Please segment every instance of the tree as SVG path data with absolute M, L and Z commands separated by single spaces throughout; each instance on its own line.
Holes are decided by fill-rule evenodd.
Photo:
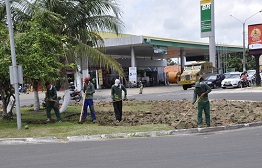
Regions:
M 11 62 L 10 47 L 10 43 L 9 39 L 8 28 L 2 23 L 0 23 L 0 66 L 0 91 L 1 97 L 3 104 L 3 114 L 1 114 L 5 117 L 7 117 L 7 107 L 9 103 L 10 99 L 14 92 L 14 90 L 10 83 L 9 68 L 12 64 Z
M 235 71 L 243 72 L 243 65 L 242 61 L 243 57 L 242 53 L 230 53 L 232 54 L 228 54 L 222 55 L 222 66 L 224 69 L 223 73 L 224 72 L 228 72 L 226 71 L 230 68 L 235 69 Z M 255 69 L 255 59 L 250 55 L 248 53 L 246 57 L 247 61 L 247 69 Z
M 71 60 L 74 62 L 67 62 L 70 63 L 76 63 L 77 59 L 84 60 L 88 59 L 91 63 L 95 63 L 107 68 L 112 68 L 120 74 L 120 76 L 124 76 L 123 70 L 120 64 L 110 57 L 105 55 L 101 52 L 97 52 L 103 45 L 103 38 L 99 35 L 99 31 L 107 31 L 114 32 L 118 34 L 123 24 L 120 18 L 120 10 L 116 1 L 112 0 L 42 0 L 27 1 L 25 0 L 15 0 L 16 3 L 14 3 L 17 9 L 20 9 L 20 12 L 16 12 L 16 17 L 14 17 L 15 21 L 20 23 L 20 25 L 24 25 L 24 21 L 33 16 L 36 11 L 41 10 L 47 10 L 64 17 L 63 18 L 63 27 L 62 31 L 55 33 L 61 34 L 64 38 L 63 43 L 70 52 L 65 52 L 66 60 Z M 24 26 L 20 26 L 20 28 L 24 28 Z M 89 51 L 87 56 L 86 51 Z M 81 67 L 84 69 L 88 67 Z M 91 41 L 91 46 L 89 45 Z
M 60 42 L 63 42 L 63 47 L 58 50 L 52 50 L 57 53 L 62 50 L 57 58 L 59 57 L 60 61 L 76 69 L 77 60 L 87 60 L 93 63 L 98 64 L 106 68 L 111 68 L 118 72 L 120 76 L 124 76 L 123 70 L 120 64 L 110 57 L 103 54 L 100 50 L 103 45 L 103 41 L 98 32 L 101 31 L 111 31 L 118 33 L 122 23 L 119 17 L 120 15 L 119 8 L 115 1 L 111 0 L 91 0 L 87 1 L 83 0 L 37 0 L 33 1 L 21 0 L 12 0 L 12 17 L 15 33 L 21 37 L 17 41 L 19 47 L 17 54 L 21 56 L 18 59 L 20 63 L 25 65 L 24 70 L 26 75 L 33 80 L 34 87 L 36 92 L 36 83 L 41 82 L 51 76 L 57 77 L 54 72 L 62 67 L 57 64 L 52 68 L 52 72 L 44 73 L 40 69 L 36 76 L 30 72 L 30 67 L 34 61 L 38 60 L 39 57 L 47 59 L 44 51 L 40 49 L 44 46 L 43 42 L 50 42 L 52 35 L 63 37 L 64 38 Z M 45 16 L 37 22 L 36 17 L 40 12 Z M 57 27 L 59 22 L 62 29 Z M 2 22 L 5 22 L 4 18 L 0 18 Z M 36 43 L 33 43 L 35 36 L 36 38 Z M 23 59 L 25 55 L 28 60 Z M 38 100 L 38 95 L 34 97 Z M 1 11 L 5 12 L 4 7 Z M 32 26 L 36 23 L 37 27 Z M 46 49 L 54 48 L 52 46 Z M 83 70 L 88 67 L 82 67 Z M 55 44 L 59 43 L 57 40 Z M 55 60 L 54 63 L 58 63 Z M 90 41 L 92 45 L 90 46 Z
M 35 98 L 34 110 L 39 110 L 40 107 L 38 93 L 38 87 L 39 83 L 43 83 L 43 81 L 47 80 L 56 81 L 59 77 L 59 71 L 63 66 L 61 62 L 60 63 L 60 58 L 63 57 L 62 37 L 58 34 L 54 34 L 57 30 L 61 29 L 61 20 L 59 23 L 60 18 L 51 12 L 47 11 L 43 11 L 39 10 L 32 18 L 32 21 L 27 22 L 27 27 L 25 32 L 18 35 L 16 39 L 17 53 L 17 62 L 21 65 L 23 65 L 24 77 L 30 79 L 31 83 L 33 86 Z

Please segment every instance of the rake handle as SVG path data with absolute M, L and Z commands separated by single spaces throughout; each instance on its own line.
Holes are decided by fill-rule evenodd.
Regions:
M 175 126 L 175 128 L 178 126 L 185 117 L 191 110 L 198 101 L 200 100 L 201 96 L 199 96 L 195 103 L 194 102 L 193 106 L 191 106 L 189 110 L 187 112 L 179 121 Z

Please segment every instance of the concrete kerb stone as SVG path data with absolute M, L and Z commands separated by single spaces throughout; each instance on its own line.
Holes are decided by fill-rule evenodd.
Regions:
M 234 125 L 224 126 L 211 127 L 201 128 L 181 129 L 176 130 L 160 131 L 145 132 L 129 133 L 110 134 L 106 134 L 90 136 L 86 136 L 70 137 L 66 138 L 70 141 L 72 141 L 83 140 L 81 141 L 90 140 L 105 139 L 122 138 L 126 138 L 145 137 L 155 137 L 171 135 L 183 135 L 190 134 L 205 133 L 222 131 L 238 129 L 249 127 L 251 127 L 262 126 L 262 122 L 257 122 L 255 123 L 251 123 Z
M 154 137 L 165 136 L 172 135 L 170 136 L 179 135 L 185 135 L 189 134 L 206 133 L 222 131 L 239 129 L 243 128 L 252 127 L 262 126 L 262 122 L 255 122 L 253 123 L 241 124 L 235 125 L 223 126 L 211 127 L 201 128 L 181 129 L 176 130 L 160 131 L 145 132 L 129 133 L 108 134 L 94 135 L 73 136 L 68 136 L 66 140 L 64 140 L 70 142 L 75 141 L 90 141 L 112 139 L 128 138 L 145 137 Z M 55 142 L 59 142 L 63 141 L 55 137 L 45 137 L 43 138 L 12 138 L 0 139 L 0 143 L 4 144 L 23 143 L 40 143 Z
M 70 141 L 82 141 L 93 140 L 97 140 L 102 139 L 101 135 L 89 135 L 91 136 L 85 135 L 81 135 L 83 136 L 71 136 L 67 137 L 67 140 Z
M 249 123 L 249 127 L 251 127 L 262 126 L 262 122 L 256 122 L 252 123 Z
M 55 137 L 42 137 L 40 138 L 10 138 L 0 139 L 0 143 L 6 144 L 21 143 L 40 143 L 55 142 L 60 142 L 60 140 Z

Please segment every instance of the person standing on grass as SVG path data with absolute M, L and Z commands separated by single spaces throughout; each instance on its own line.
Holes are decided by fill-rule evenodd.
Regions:
M 194 104 L 198 97 L 198 113 L 197 117 L 198 121 L 198 127 L 201 127 L 202 123 L 202 111 L 204 110 L 206 122 L 207 127 L 210 127 L 210 103 L 208 97 L 208 95 L 211 91 L 210 87 L 206 84 L 204 83 L 196 82 L 195 87 L 193 98 L 193 100 L 192 104 Z
M 124 85 L 120 84 L 120 80 L 118 79 L 116 79 L 114 85 L 112 85 L 111 90 L 111 96 L 113 103 L 114 110 L 116 121 L 119 122 L 122 120 L 122 92 L 123 90 L 125 94 L 124 95 L 124 100 L 126 100 L 127 92 L 127 91 Z
M 46 89 L 46 95 L 45 100 L 46 104 L 46 108 L 47 122 L 50 122 L 51 120 L 51 109 L 53 109 L 55 113 L 57 120 L 57 121 L 61 122 L 62 120 L 60 114 L 59 108 L 59 104 L 57 99 L 57 91 L 55 87 L 55 86 L 52 85 L 48 82 L 45 83 Z
M 96 121 L 96 116 L 94 108 L 93 97 L 94 92 L 95 94 L 95 88 L 93 84 L 87 76 L 85 79 L 84 77 L 84 86 L 83 91 L 85 95 L 84 106 L 83 110 L 82 121 L 86 120 L 87 115 L 87 111 L 88 107 L 89 107 L 91 115 L 92 122 L 95 123 Z

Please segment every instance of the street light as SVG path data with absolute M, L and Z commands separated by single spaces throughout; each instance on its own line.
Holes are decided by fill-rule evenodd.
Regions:
M 259 11 L 245 19 L 244 22 L 243 22 L 237 18 L 232 15 L 229 15 L 232 17 L 241 23 L 242 23 L 243 27 L 243 72 L 246 71 L 246 64 L 245 49 L 245 25 L 246 21 L 257 14 L 262 12 L 262 10 Z

